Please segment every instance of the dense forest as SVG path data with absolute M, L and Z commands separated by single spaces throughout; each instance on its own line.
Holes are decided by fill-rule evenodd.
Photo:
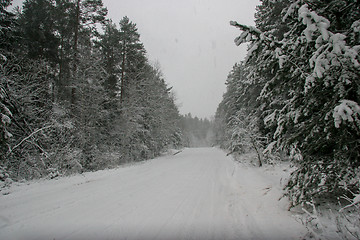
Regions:
M 25 0 L 21 10 L 11 12 L 7 10 L 12 0 L 5 0 L 0 2 L 0 159 L 0 183 L 7 184 L 12 180 L 29 179 L 47 176 L 52 177 L 59 175 L 101 169 L 118 165 L 123 163 L 153 158 L 166 149 L 181 147 L 183 141 L 180 126 L 181 118 L 170 87 L 166 83 L 159 68 L 150 63 L 135 23 L 125 16 L 117 25 L 106 17 L 107 11 L 101 0 Z
M 181 131 L 183 135 L 183 142 L 184 146 L 189 147 L 210 147 L 214 145 L 214 140 L 213 121 L 211 121 L 206 118 L 202 119 L 197 117 L 192 117 L 191 112 L 182 116 L 181 115 L 180 124 Z
M 235 64 L 227 79 L 227 90 L 217 110 L 215 122 L 216 134 L 216 141 L 231 152 L 236 153 L 252 150 L 257 152 L 260 166 L 263 162 L 271 163 L 278 159 L 289 158 L 296 167 L 286 187 L 287 193 L 293 205 L 315 201 L 323 197 L 336 199 L 338 197 L 351 196 L 359 191 L 360 167 L 360 58 L 360 2 L 353 0 L 330 0 L 326 1 L 314 0 L 261 0 L 255 15 L 256 27 L 243 25 L 234 21 L 230 24 L 241 31 L 241 35 L 234 40 L 237 45 L 248 43 L 248 53 L 245 61 Z
M 60 236 L 78 236 L 86 231 L 91 240 L 94 226 L 100 222 L 97 218 L 89 217 L 89 207 L 96 210 L 96 215 L 103 216 L 99 230 L 112 234 L 127 228 L 129 223 L 133 224 L 136 238 L 143 235 L 150 226 L 159 226 L 150 236 L 169 239 L 167 229 L 185 238 L 194 237 L 198 228 L 209 238 L 232 238 L 277 239 L 279 232 L 293 231 L 288 227 L 300 222 L 307 227 L 309 238 L 320 239 L 360 239 L 360 0 L 261 0 L 255 14 L 255 26 L 248 26 L 232 20 L 229 27 L 240 34 L 235 40 L 236 45 L 246 44 L 248 48 L 246 58 L 234 64 L 226 79 L 226 89 L 213 120 L 201 119 L 190 114 L 180 115 L 173 88 L 167 84 L 158 64 L 150 61 L 136 25 L 125 15 L 117 24 L 107 17 L 107 10 L 101 0 L 24 0 L 21 8 L 9 9 L 13 0 L 0 0 L 0 190 L 3 196 L 1 206 L 3 212 L 0 224 L 6 235 L 22 233 L 36 225 L 36 230 L 61 230 Z M 79 174 L 155 158 L 166 152 L 168 156 L 120 171 Z M 59 179 L 59 185 L 31 185 L 27 180 L 40 178 Z M 19 189 L 31 189 L 22 193 L 6 191 L 13 181 L 24 182 Z M 186 147 L 210 147 L 206 148 L 179 150 L 173 155 L 169 149 L 180 149 Z M 248 157 L 260 167 L 251 168 L 245 163 Z M 292 210 L 297 219 L 292 222 L 287 210 Z M 112 199 L 105 207 L 97 208 L 98 202 L 105 202 Z M 335 223 L 332 228 L 322 223 L 320 219 Z M 65 226 L 74 227 L 67 235 Z M 35 207 L 28 214 L 25 206 Z M 267 221 L 281 216 L 282 221 Z M 74 174 L 74 178 L 65 178 L 57 178 Z M 227 151 L 216 149 L 211 146 L 219 146 Z M 87 222 L 83 227 L 77 221 Z M 214 40 L 211 47 L 217 48 Z M 58 223 L 58 216 L 64 219 Z
M 166 83 L 159 67 L 148 60 L 146 51 L 135 23 L 125 16 L 118 24 L 107 18 L 107 11 L 101 0 L 25 0 L 21 10 L 9 11 L 12 0 L 5 0 L 0 2 L 0 180 L 3 186 L 14 180 L 48 177 L 101 169 L 129 162 L 153 158 L 168 148 L 212 146 L 219 145 L 232 153 L 255 151 L 259 165 L 289 158 L 296 167 L 285 188 L 293 206 L 325 196 L 334 198 L 358 192 L 360 187 L 360 56 L 360 3 L 354 0 L 277 0 L 261 0 L 255 15 L 255 26 L 248 26 L 234 21 L 230 24 L 242 32 L 235 40 L 235 45 L 248 44 L 248 53 L 245 60 L 235 64 L 226 81 L 227 89 L 217 110 L 214 121 L 179 114 L 172 88 Z

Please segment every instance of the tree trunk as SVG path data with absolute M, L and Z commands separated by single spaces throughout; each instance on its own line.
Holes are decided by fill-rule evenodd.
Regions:
M 125 89 L 124 91 L 125 85 L 125 78 L 124 80 L 125 72 L 125 58 L 126 60 L 125 53 L 125 49 L 122 56 L 122 65 L 120 85 L 120 104 L 122 105 L 124 99 Z M 123 43 L 124 45 L 126 44 L 124 43 Z
M 262 152 L 261 154 L 257 146 L 256 147 L 256 143 L 255 141 L 251 136 L 250 139 L 251 137 L 251 142 L 256 152 L 258 157 L 259 167 L 262 167 Z
M 75 24 L 74 35 L 74 40 L 73 51 L 74 51 L 73 68 L 72 81 L 71 86 L 72 84 L 71 91 L 71 108 L 74 109 L 75 105 L 76 90 L 75 83 L 77 74 L 78 54 L 78 39 L 80 23 L 80 4 L 81 0 L 77 0 L 76 11 L 75 15 L 76 13 L 75 20 L 76 20 Z

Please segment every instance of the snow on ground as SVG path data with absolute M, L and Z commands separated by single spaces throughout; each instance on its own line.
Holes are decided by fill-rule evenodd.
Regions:
M 199 239 L 300 239 L 307 231 L 287 210 L 287 203 L 285 199 L 278 201 L 281 195 L 280 179 L 286 172 L 254 168 L 235 161 L 218 148 L 198 148 L 196 149 L 186 149 L 178 154 L 165 156 L 140 164 L 68 177 L 55 180 L 45 180 L 11 187 L 9 195 L 0 196 L 0 239 L 140 239 Z

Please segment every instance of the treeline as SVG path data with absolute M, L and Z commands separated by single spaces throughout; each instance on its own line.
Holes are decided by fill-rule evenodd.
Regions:
M 165 82 L 159 69 L 149 63 L 135 23 L 124 17 L 118 25 L 106 18 L 107 11 L 101 0 L 26 0 L 23 4 L 22 11 L 18 10 L 14 13 L 8 11 L 11 0 L 0 1 L 0 116 L 0 180 L 13 179 L 25 179 L 101 169 L 131 161 L 139 161 L 157 156 L 165 149 L 171 147 L 176 148 L 182 144 L 182 136 L 179 125 L 180 116 L 171 89 Z
M 183 134 L 183 143 L 185 147 L 208 147 L 214 145 L 214 139 L 213 122 L 206 118 L 202 119 L 203 118 L 193 117 L 189 112 L 188 114 L 182 115 L 180 121 L 180 127 Z
M 348 195 L 350 198 L 359 191 L 360 177 L 360 59 L 359 55 L 360 45 L 360 1 L 350 0 L 343 1 L 337 0 L 324 1 L 316 0 L 280 0 L 276 1 L 262 0 L 255 15 L 256 27 L 242 25 L 231 21 L 231 25 L 241 30 L 241 35 L 234 40 L 237 45 L 248 43 L 248 55 L 244 61 L 235 65 L 227 79 L 227 90 L 217 110 L 216 117 L 216 136 L 217 142 L 232 152 L 242 152 L 251 148 L 258 152 L 259 161 L 272 161 L 284 154 L 291 159 L 297 168 L 291 175 L 286 188 L 292 204 L 295 205 L 323 197 L 337 197 Z

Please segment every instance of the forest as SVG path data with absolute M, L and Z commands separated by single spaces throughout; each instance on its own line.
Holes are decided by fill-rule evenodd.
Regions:
M 25 0 L 21 8 L 9 9 L 13 0 L 0 0 L 0 188 L 2 199 L 1 210 L 8 213 L 0 217 L 1 228 L 6 229 L 4 236 L 9 236 L 28 223 L 36 225 L 46 219 L 52 219 L 58 227 L 58 210 L 72 220 L 74 210 L 80 211 L 79 217 L 85 224 L 83 230 L 89 234 L 92 226 L 87 224 L 88 205 L 98 210 L 104 221 L 112 219 L 103 230 L 125 226 L 135 218 L 138 224 L 156 225 L 154 239 L 162 232 L 165 237 L 170 226 L 180 227 L 177 234 L 185 239 L 193 234 L 197 224 L 207 226 L 205 233 L 213 240 L 222 235 L 228 239 L 248 238 L 261 239 L 279 235 L 279 230 L 298 236 L 306 234 L 312 239 L 332 239 L 336 236 L 346 239 L 360 239 L 360 0 L 261 0 L 256 9 L 254 27 L 232 20 L 229 27 L 238 34 L 233 43 L 247 46 L 247 54 L 244 60 L 236 62 L 226 78 L 226 90 L 217 108 L 214 118 L 210 120 L 180 113 L 175 91 L 166 81 L 159 64 L 150 61 L 136 24 L 125 15 L 117 24 L 107 17 L 108 11 L 101 0 Z M 25 203 L 42 209 L 44 203 L 49 203 L 45 211 L 30 211 L 24 216 L 17 204 L 28 192 L 16 191 L 28 188 L 30 202 Z M 144 226 L 134 230 L 134 239 L 140 238 Z M 98 202 L 105 202 L 114 199 L 104 208 L 97 208 Z M 295 226 L 305 225 L 294 232 L 283 226 Z M 299 216 L 297 220 L 288 214 L 291 210 Z M 61 190 L 52 196 L 52 186 Z M 281 215 L 279 222 L 267 221 Z M 78 230 L 69 231 L 74 236 L 80 236 Z M 68 203 L 61 210 L 62 197 Z M 252 157 L 250 164 L 246 162 L 250 152 Z M 128 222 L 117 216 L 128 216 Z M 103 181 L 112 187 L 103 188 Z M 158 226 L 151 219 L 156 215 Z M 320 221 L 334 222 L 328 226 Z M 28 181 L 42 179 L 42 183 Z M 58 234 L 64 234 L 60 226 Z
M 126 163 L 154 158 L 170 148 L 211 146 L 218 145 L 235 155 L 252 151 L 256 153 L 258 165 L 272 164 L 280 160 L 289 160 L 296 167 L 286 185 L 286 193 L 293 206 L 324 197 L 336 199 L 342 196 L 353 196 L 360 189 L 360 70 L 360 3 L 353 0 L 296 0 L 262 0 L 256 10 L 254 26 L 249 26 L 233 21 L 229 24 L 242 32 L 235 40 L 235 45 L 248 44 L 247 57 L 234 65 L 226 80 L 227 89 L 217 110 L 214 121 L 180 114 L 172 87 L 167 84 L 159 66 L 150 62 L 135 23 L 125 16 L 118 24 L 107 18 L 107 11 L 101 0 L 26 0 L 21 10 L 8 11 L 11 0 L 1 1 L 0 38 L 0 179 L 3 186 L 15 180 L 49 177 L 102 169 Z
M 331 0 L 327 1 L 313 0 L 262 0 L 256 11 L 255 18 L 255 26 L 249 26 L 233 21 L 229 24 L 242 32 L 235 40 L 235 45 L 248 44 L 248 51 L 246 59 L 234 65 L 226 80 L 227 90 L 216 112 L 215 123 L 216 143 L 234 153 L 242 153 L 251 150 L 256 152 L 259 166 L 266 162 L 272 164 L 279 160 L 290 160 L 295 167 L 285 188 L 292 206 L 307 203 L 319 203 L 324 199 L 337 202 L 340 198 L 357 199 L 360 187 L 360 70 L 360 2 L 352 0 Z
M 214 145 L 214 140 L 213 121 L 206 119 L 208 118 L 201 119 L 203 118 L 193 117 L 190 113 L 183 115 L 180 119 L 180 129 L 182 130 L 183 138 L 183 145 L 186 147 L 210 147 Z
M 168 148 L 177 148 L 183 145 L 183 139 L 180 127 L 180 116 L 173 93 L 165 81 L 159 67 L 148 60 L 135 23 L 125 16 L 117 25 L 107 18 L 107 11 L 101 0 L 79 0 L 75 1 L 45 0 L 27 0 L 23 3 L 22 10 L 8 11 L 11 0 L 1 1 L 0 40 L 0 179 L 4 186 L 14 180 L 52 177 L 80 172 L 98 170 L 133 161 L 140 161 L 153 158 Z

